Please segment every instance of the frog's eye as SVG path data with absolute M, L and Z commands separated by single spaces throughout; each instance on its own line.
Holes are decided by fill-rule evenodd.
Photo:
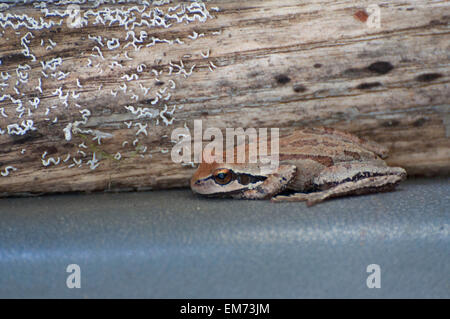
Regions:
M 229 183 L 232 179 L 232 171 L 228 169 L 217 169 L 214 173 L 213 177 L 214 177 L 215 182 L 221 185 L 224 185 Z

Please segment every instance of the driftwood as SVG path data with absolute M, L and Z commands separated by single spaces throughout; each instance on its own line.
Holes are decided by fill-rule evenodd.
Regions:
M 406 169 L 409 175 L 434 175 L 450 173 L 449 3 L 433 1 L 384 2 L 378 7 L 369 7 L 372 1 L 212 1 L 204 4 L 187 2 L 156 3 L 80 4 L 74 7 L 63 1 L 45 6 L 40 2 L 17 5 L 0 4 L 0 195 L 77 191 L 150 189 L 187 186 L 193 167 L 171 162 L 171 132 L 178 127 L 193 127 L 193 120 L 202 119 L 204 127 L 278 127 L 284 130 L 308 126 L 331 126 L 380 143 L 390 149 L 389 163 Z

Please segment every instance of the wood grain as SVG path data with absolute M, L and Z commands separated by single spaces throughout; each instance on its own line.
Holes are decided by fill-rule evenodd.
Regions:
M 449 87 L 450 53 L 450 5 L 445 1 L 380 2 L 380 28 L 370 27 L 369 1 L 252 1 L 212 1 L 205 4 L 195 21 L 184 20 L 180 23 L 167 17 L 192 4 L 184 3 L 175 10 L 177 2 L 155 6 L 128 4 L 80 5 L 81 14 L 108 10 L 127 11 L 128 24 L 95 22 L 95 16 L 89 14 L 87 24 L 78 29 L 67 24 L 67 16 L 45 16 L 45 10 L 28 4 L 0 8 L 0 72 L 9 79 L 0 78 L 0 108 L 6 116 L 0 115 L 0 169 L 0 187 L 0 196 L 76 191 L 124 191 L 187 186 L 193 171 L 192 166 L 173 163 L 170 156 L 172 130 L 185 125 L 192 129 L 194 119 L 203 119 L 203 127 L 278 127 L 285 131 L 308 126 L 331 126 L 380 143 L 390 149 L 389 164 L 405 167 L 409 175 L 441 175 L 450 173 L 450 92 Z M 10 27 L 24 20 L 20 15 L 62 24 L 39 30 Z M 70 139 L 63 130 L 83 118 L 82 109 L 91 113 L 79 127 L 84 133 L 69 127 Z M 27 132 L 23 135 L 8 134 L 8 126 L 16 124 Z M 48 11 L 66 13 L 67 5 L 48 4 Z M 170 27 L 132 24 L 155 19 Z M 147 108 L 150 115 L 143 117 L 133 113 L 138 107 Z M 52 68 L 51 60 L 61 58 L 62 63 Z M 33 129 L 25 129 L 27 120 L 33 120 Z M 51 157 L 59 164 L 44 166 Z M 196 13 L 193 9 L 187 16 L 193 19 Z M 98 133 L 108 136 L 98 141 Z M 22 100 L 23 109 L 16 110 Z M 93 37 L 100 37 L 102 45 Z M 146 134 L 140 129 L 146 125 Z

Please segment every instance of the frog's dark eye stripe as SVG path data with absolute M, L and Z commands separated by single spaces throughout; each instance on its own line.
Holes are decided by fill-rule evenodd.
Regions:
M 263 176 L 253 175 L 243 173 L 239 173 L 235 175 L 237 175 L 237 179 L 241 185 L 247 185 L 251 183 L 253 184 L 259 182 L 263 181 L 268 177 Z
M 238 180 L 240 184 L 244 185 L 248 185 L 250 182 L 250 176 L 246 174 L 239 174 L 238 176 Z

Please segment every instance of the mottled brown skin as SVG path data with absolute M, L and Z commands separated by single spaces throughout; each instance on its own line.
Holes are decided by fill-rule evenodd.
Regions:
M 248 156 L 245 163 L 217 163 L 215 158 L 205 158 L 191 179 L 191 187 L 193 191 L 204 195 L 225 196 L 230 196 L 234 198 L 257 199 L 266 199 L 271 198 L 273 202 L 288 201 L 306 201 L 310 205 L 314 204 L 328 198 L 349 195 L 353 195 L 392 190 L 402 180 L 407 176 L 404 169 L 397 167 L 389 167 L 383 159 L 387 155 L 387 150 L 375 143 L 361 139 L 353 135 L 330 128 L 309 128 L 301 130 L 296 130 L 292 134 L 280 138 L 279 145 L 279 168 L 267 173 L 261 173 L 261 163 L 248 163 Z M 214 174 L 221 169 L 230 172 L 226 184 L 222 185 Z M 288 196 L 278 195 L 287 189 L 298 193 Z M 246 155 L 250 146 L 246 145 Z M 211 163 L 206 163 L 208 159 Z M 251 178 L 252 182 L 247 181 Z

